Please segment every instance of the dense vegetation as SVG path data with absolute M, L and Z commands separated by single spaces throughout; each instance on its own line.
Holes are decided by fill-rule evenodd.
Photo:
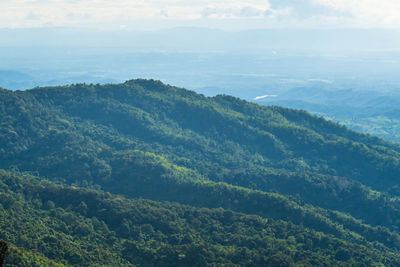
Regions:
M 387 89 L 386 85 L 371 84 L 372 90 L 358 84 L 349 86 L 354 89 L 344 89 L 336 84 L 324 85 L 321 84 L 295 88 L 285 91 L 279 92 L 277 97 L 269 98 L 264 98 L 256 102 L 271 105 L 276 105 L 305 110 L 341 123 L 354 130 L 370 134 L 381 138 L 399 143 L 400 139 L 399 114 L 400 96 L 397 90 L 392 91 L 382 90 L 383 88 Z
M 109 265 L 114 266 L 131 266 L 135 264 L 141 266 L 199 266 L 231 264 L 242 266 L 290 266 L 295 264 L 306 265 L 332 265 L 339 266 L 348 263 L 357 264 L 361 262 L 369 266 L 380 263 L 394 266 L 400 264 L 400 258 L 394 253 L 384 249 L 354 244 L 287 222 L 237 213 L 221 208 L 215 209 L 195 208 L 165 202 L 163 203 L 140 199 L 131 200 L 92 190 L 86 190 L 40 181 L 28 176 L 20 177 L 1 171 L 1 227 L 0 236 L 19 247 L 32 251 L 39 251 L 33 255 L 37 266 L 51 265 L 55 262 L 66 265 L 89 266 Z M 5 264 L 19 266 L 32 263 L 32 256 L 28 257 L 17 250 L 10 253 Z
M 0 240 L 0 266 L 3 266 L 4 261 L 7 254 L 8 249 L 8 245 L 6 241 Z
M 0 238 L 10 243 L 8 265 L 89 265 L 186 266 L 190 264 L 255 266 L 274 265 L 332 265 L 395 266 L 399 264 L 400 236 L 398 232 L 400 224 L 400 146 L 366 135 L 360 134 L 305 112 L 277 107 L 264 107 L 228 96 L 207 97 L 151 80 L 133 80 L 119 85 L 75 85 L 13 92 L 0 88 L 0 167 L 6 171 L 0 171 L 1 213 Z

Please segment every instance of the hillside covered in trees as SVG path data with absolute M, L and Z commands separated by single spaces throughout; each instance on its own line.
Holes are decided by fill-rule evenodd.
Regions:
M 278 107 L 265 107 L 225 95 L 207 97 L 153 80 L 131 80 L 122 84 L 96 85 L 83 84 L 18 91 L 0 90 L 0 226 L 0 238 L 8 243 L 8 254 L 4 264 L 10 266 L 97 266 L 101 265 L 124 266 L 305 266 L 313 265 L 340 266 L 400 266 L 400 146 L 371 136 L 358 133 L 305 112 Z

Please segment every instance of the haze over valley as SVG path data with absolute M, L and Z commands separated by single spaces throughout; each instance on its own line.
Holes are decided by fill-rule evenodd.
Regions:
M 353 129 L 376 135 L 391 141 L 399 141 L 400 135 L 397 116 L 400 51 L 400 31 L 392 29 L 382 31 L 366 29 L 323 30 L 319 29 L 295 29 L 289 30 L 263 29 L 234 31 L 187 27 L 181 27 L 163 30 L 120 30 L 116 31 L 58 28 L 0 30 L 4 38 L 0 41 L 1 51 L 0 85 L 6 89 L 21 90 L 40 86 L 79 83 L 98 83 L 102 84 L 121 82 L 133 78 L 147 78 L 158 79 L 166 83 L 188 88 L 208 96 L 228 94 L 252 101 L 262 95 L 278 95 L 273 99 L 263 99 L 260 104 L 273 104 L 306 110 L 344 124 Z M 391 100 L 388 106 L 381 101 L 385 98 Z M 379 102 L 377 106 L 373 104 L 375 100 Z M 344 91 L 347 98 L 343 101 Z

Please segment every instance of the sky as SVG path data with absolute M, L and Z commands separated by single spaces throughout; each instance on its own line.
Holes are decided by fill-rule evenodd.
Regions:
M 63 27 L 79 27 L 109 29 L 128 29 L 143 30 L 185 26 L 218 28 L 228 30 L 237 30 L 257 28 L 367 28 L 400 28 L 400 0 L 246 0 L 136 0 L 0 0 L 0 28 Z

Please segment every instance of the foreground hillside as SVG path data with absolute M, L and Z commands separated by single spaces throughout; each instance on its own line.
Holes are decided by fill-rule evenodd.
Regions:
M 170 86 L 151 80 L 133 80 L 119 85 L 77 85 L 12 92 L 0 88 L 0 168 L 5 169 L 1 177 L 4 194 L 16 200 L 4 205 L 4 218 L 0 237 L 16 248 L 15 260 L 23 258 L 24 253 L 33 253 L 42 259 L 69 265 L 89 265 L 108 264 L 148 266 L 153 264 L 174 266 L 198 262 L 206 264 L 232 264 L 253 266 L 280 263 L 284 266 L 296 264 L 338 265 L 348 263 L 382 264 L 396 266 L 399 260 L 400 188 L 400 146 L 351 131 L 346 128 L 304 112 L 276 107 L 264 107 L 228 96 L 205 97 L 190 91 Z M 44 230 L 36 237 L 16 231 L 19 227 Z M 14 221 L 15 227 L 6 227 L 8 220 Z M 45 178 L 51 181 L 41 182 L 33 177 Z M 76 219 L 66 219 L 66 213 Z
M 223 209 L 194 208 L 176 204 L 155 202 L 147 200 L 130 200 L 95 191 L 53 184 L 47 181 L 41 181 L 25 175 L 21 177 L 1 171 L 1 224 L 0 237 L 5 237 L 16 246 L 36 252 L 29 256 L 18 248 L 12 251 L 6 260 L 6 265 L 29 266 L 36 264 L 43 266 L 65 265 L 88 266 L 108 265 L 113 266 L 200 266 L 233 264 L 239 266 L 258 266 L 325 265 L 340 266 L 349 263 L 355 264 L 362 263 L 371 266 L 379 262 L 394 266 L 400 264 L 400 257 L 395 253 L 367 246 L 353 244 L 291 223 L 238 213 Z

